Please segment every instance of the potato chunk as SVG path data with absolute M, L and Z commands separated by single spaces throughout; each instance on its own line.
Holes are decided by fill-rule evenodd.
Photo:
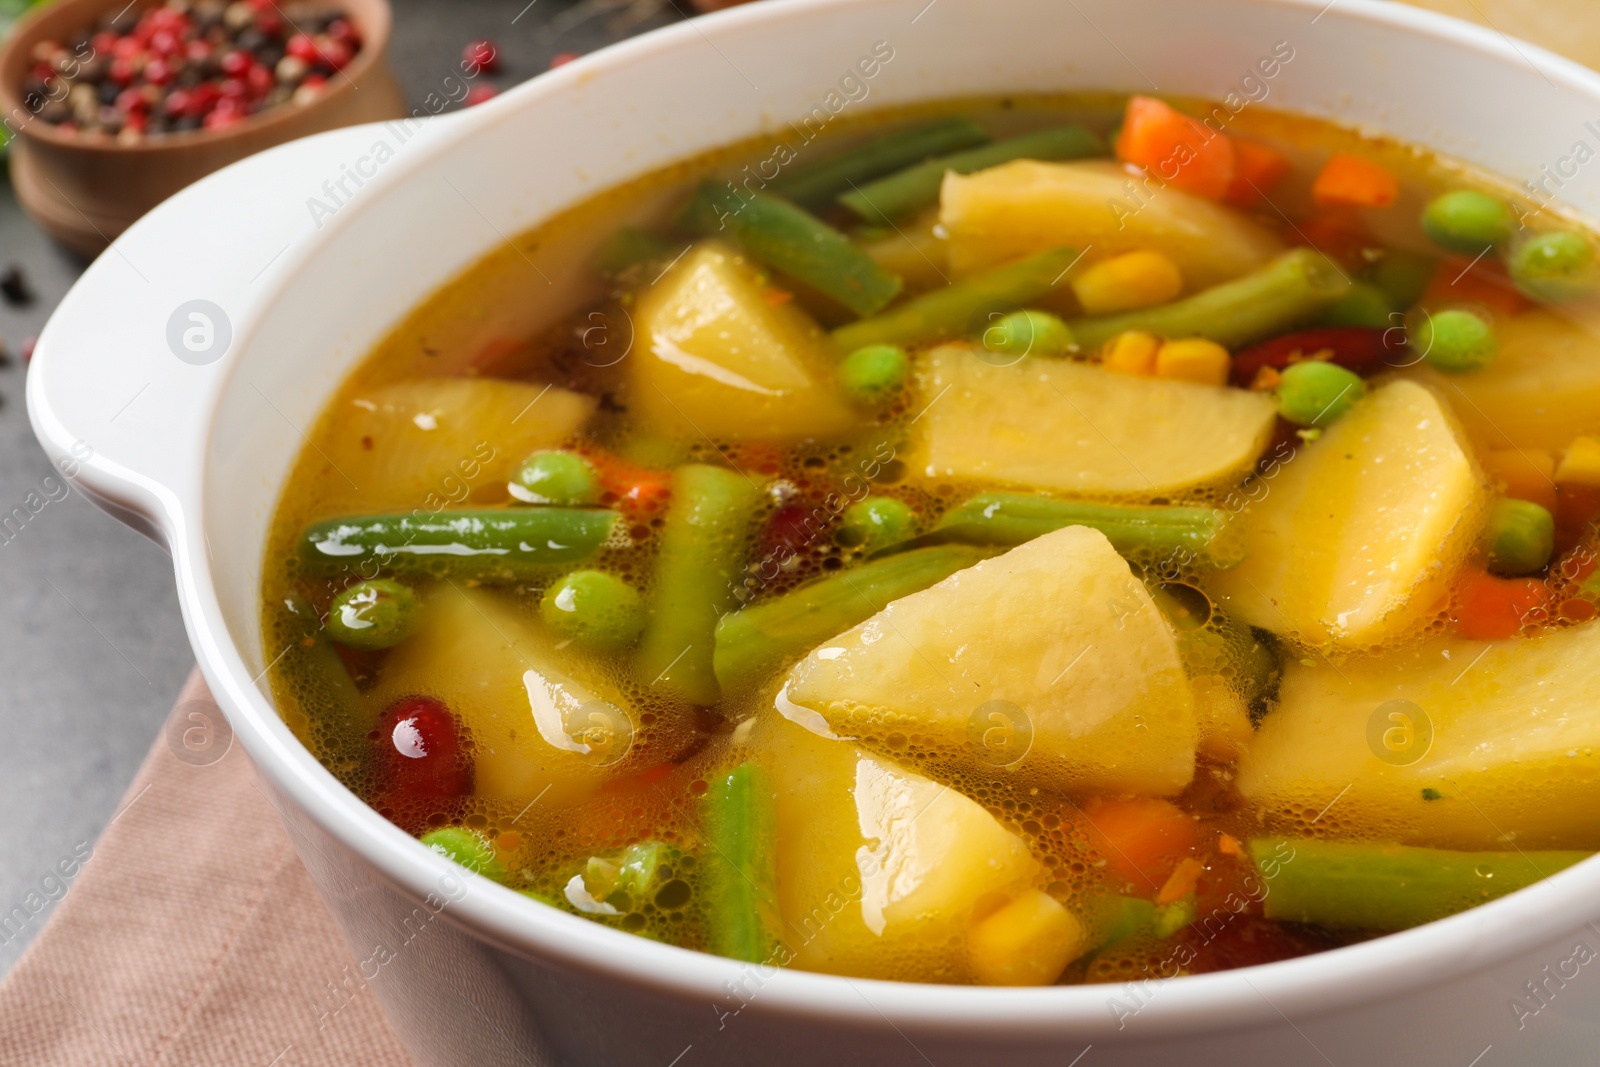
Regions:
M 1371 835 L 1404 843 L 1449 848 L 1600 848 L 1600 625 L 1592 623 L 1535 637 L 1494 642 L 1438 641 L 1371 660 L 1309 666 L 1290 661 L 1283 680 L 1278 707 L 1268 715 L 1242 763 L 1239 786 L 1280 828 L 1293 831 L 1338 798 L 1318 824 L 1342 835 Z
M 1488 449 L 1513 447 L 1559 450 L 1580 434 L 1600 431 L 1600 323 L 1591 310 L 1588 321 L 1567 317 L 1575 312 L 1535 309 L 1514 316 L 1496 315 L 1494 326 L 1499 349 L 1495 362 L 1482 371 L 1461 375 L 1443 375 L 1423 365 L 1407 372 L 1443 393 L 1472 437 Z
M 797 967 L 856 976 L 962 982 L 972 977 L 963 941 L 977 902 L 988 895 L 1022 892 L 1043 873 L 1022 840 L 1007 830 L 983 807 L 956 791 L 845 742 L 817 737 L 774 715 L 764 720 L 758 742 L 770 757 L 777 796 L 777 885 L 787 944 Z
M 1265 496 L 1238 516 L 1237 531 L 1247 557 L 1235 570 L 1218 573 L 1210 584 L 1231 613 L 1247 622 L 1316 645 L 1358 648 L 1376 644 L 1438 611 L 1450 577 L 1474 546 L 1487 502 L 1485 480 L 1472 459 L 1447 408 L 1433 392 L 1411 381 L 1394 381 L 1375 390 L 1315 441 L 1303 445 L 1265 485 Z
M 892 733 L 919 736 L 979 768 L 1017 766 L 1067 790 L 1172 795 L 1192 778 L 1198 732 L 1193 701 L 1173 632 L 1145 588 L 1100 531 L 1070 526 L 1036 539 L 890 604 L 870 619 L 815 650 L 790 673 L 781 698 L 799 721 L 814 711 L 838 734 L 882 738 Z
M 940 222 L 948 234 L 947 256 L 953 271 L 962 274 L 1065 245 L 1085 249 L 1084 265 L 1126 252 L 1154 248 L 1178 264 L 1188 289 L 1206 288 L 1254 270 L 1284 250 L 1277 237 L 1231 209 L 1170 187 L 1154 193 L 1136 176 L 1115 163 L 1100 161 L 1046 162 L 1019 160 L 969 175 L 947 174 L 942 185 Z
M 920 405 L 927 409 L 911 428 L 917 434 L 908 465 L 929 479 L 972 479 L 1065 493 L 1161 495 L 1243 476 L 1268 444 L 1277 411 L 1268 396 L 1235 389 L 1121 375 L 1078 363 L 1026 358 L 1009 366 L 998 365 L 966 345 L 946 345 L 927 353 L 916 369 Z
M 532 451 L 562 444 L 580 429 L 596 407 L 594 398 L 557 387 L 494 379 L 421 378 L 359 392 L 330 413 L 324 453 L 331 464 L 317 482 L 326 496 L 326 512 L 396 509 L 429 511 L 465 502 L 490 503 L 504 500 L 512 469 Z
M 373 696 L 380 707 L 406 695 L 425 694 L 443 701 L 472 735 L 477 795 L 529 800 L 542 795 L 542 804 L 562 805 L 592 794 L 606 776 L 605 767 L 620 757 L 634 732 L 626 701 L 617 691 L 597 679 L 576 679 L 555 650 L 556 642 L 527 611 L 496 594 L 441 584 L 425 598 L 422 631 L 390 652 Z
M 649 421 L 687 436 L 781 441 L 838 435 L 852 424 L 855 415 L 835 391 L 827 368 L 837 357 L 821 329 L 791 303 L 775 303 L 753 268 L 737 253 L 716 241 L 699 244 L 642 296 L 634 316 L 635 338 L 632 355 L 631 404 Z

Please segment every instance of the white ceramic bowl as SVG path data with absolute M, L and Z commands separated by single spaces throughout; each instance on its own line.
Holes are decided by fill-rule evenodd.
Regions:
M 1600 1013 L 1600 973 L 1573 960 L 1600 946 L 1600 864 L 1593 860 L 1485 907 L 1409 932 L 1296 961 L 1136 986 L 1003 990 L 893 984 L 756 968 L 631 937 L 547 908 L 450 866 L 347 793 L 289 734 L 267 694 L 257 625 L 265 525 L 303 435 L 343 376 L 412 305 L 510 235 L 618 181 L 830 106 L 861 110 L 931 98 L 1025 90 L 1116 89 L 1221 97 L 1267 91 L 1264 104 L 1376 129 L 1522 180 L 1571 156 L 1575 141 L 1599 142 L 1600 76 L 1496 33 L 1377 0 L 773 0 L 648 34 L 549 73 L 481 108 L 420 124 L 340 130 L 271 150 L 200 182 L 141 220 L 87 271 L 44 330 L 28 380 L 29 413 L 44 447 L 86 493 L 171 547 L 187 626 L 205 676 L 264 779 L 367 977 L 419 1064 L 939 1064 L 1131 1064 L 1402 1063 L 1418 1065 L 1591 1062 Z M 1560 201 L 1600 217 L 1600 165 L 1561 171 Z M 894 54 L 870 80 L 843 81 L 879 41 Z M 1294 52 L 1270 81 L 1256 71 L 1262 56 Z M 185 304 L 211 301 L 212 341 Z M 186 362 L 168 341 L 193 327 Z M 333 206 L 323 183 L 342 181 L 349 195 Z M 320 998 L 322 976 L 306 975 L 308 1000 Z

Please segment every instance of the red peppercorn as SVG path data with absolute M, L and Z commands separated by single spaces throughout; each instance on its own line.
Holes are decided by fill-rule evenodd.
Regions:
M 254 64 L 252 57 L 246 52 L 239 50 L 233 50 L 223 56 L 220 63 L 220 68 L 225 75 L 231 78 L 242 77 Z
M 316 62 L 318 58 L 317 48 L 311 37 L 301 33 L 297 33 L 289 39 L 285 46 L 287 54 L 294 56 L 308 63 Z
M 349 20 L 342 18 L 338 18 L 329 23 L 325 32 L 332 39 L 354 46 L 359 44 L 360 39 L 357 31 Z
M 163 108 L 167 115 L 175 118 L 179 118 L 192 114 L 193 98 L 191 93 L 181 88 L 178 88 L 169 93 L 163 102 Z
M 572 62 L 580 57 L 578 53 L 564 52 L 560 52 L 552 56 L 549 65 L 549 69 L 554 69 Z
M 150 50 L 159 56 L 169 56 L 178 52 L 182 44 L 176 33 L 163 29 L 152 34 L 149 43 Z
M 129 37 L 124 37 L 116 40 L 111 50 L 114 57 L 131 58 L 144 52 L 144 46 L 137 38 Z
M 107 55 L 111 54 L 118 39 L 117 35 L 108 31 L 96 32 L 91 38 L 90 42 L 94 55 Z
M 318 50 L 318 61 L 333 70 L 340 70 L 348 64 L 353 54 L 349 46 L 342 42 L 325 36 L 316 38 L 314 42 Z
M 184 54 L 186 59 L 193 64 L 203 63 L 213 55 L 213 47 L 209 42 L 202 40 L 193 40 L 186 42 L 184 48 Z
M 498 50 L 492 41 L 487 39 L 478 39 L 470 42 L 464 47 L 462 59 L 466 69 L 491 74 L 499 68 Z
M 470 89 L 464 100 L 464 106 L 471 107 L 484 103 L 498 95 L 499 90 L 490 85 L 476 85 Z
M 230 101 L 237 102 L 243 100 L 250 95 L 248 87 L 242 79 L 236 78 L 229 78 L 221 83 L 219 90 L 222 103 Z
M 402 697 L 385 710 L 372 737 L 375 745 L 372 767 L 377 806 L 402 826 L 421 824 L 444 803 L 469 794 L 473 787 L 473 767 L 455 717 L 443 703 L 428 696 Z
M 250 68 L 245 77 L 246 84 L 254 97 L 259 98 L 265 96 L 276 84 L 274 73 L 262 65 L 256 64 Z
M 142 113 L 148 109 L 149 105 L 142 92 L 132 88 L 120 91 L 115 100 L 115 107 L 126 115 Z
M 171 80 L 173 73 L 170 65 L 166 60 L 159 58 L 153 58 L 144 65 L 142 75 L 147 82 L 154 85 L 164 85 Z

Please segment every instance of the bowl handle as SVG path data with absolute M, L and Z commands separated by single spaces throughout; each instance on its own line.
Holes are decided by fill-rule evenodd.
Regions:
M 298 259 L 294 252 L 351 202 L 371 193 L 350 183 L 350 166 L 388 123 L 339 129 L 276 147 L 220 170 L 176 194 L 139 220 L 92 263 L 53 312 L 38 341 L 27 379 L 27 409 L 36 434 L 59 473 L 101 507 L 162 544 L 180 527 L 182 502 L 197 500 L 211 411 L 242 338 L 275 285 Z

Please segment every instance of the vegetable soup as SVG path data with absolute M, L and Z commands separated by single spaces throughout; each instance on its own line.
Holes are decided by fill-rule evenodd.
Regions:
M 1593 576 L 1600 500 L 1600 270 L 1593 233 L 1453 162 L 1301 117 L 1139 96 L 955 102 L 837 127 L 810 143 L 759 138 L 606 192 L 500 247 L 427 301 L 379 345 L 329 405 L 295 465 L 275 517 L 263 580 L 264 658 L 284 719 L 339 780 L 428 847 L 530 899 L 641 936 L 745 960 L 855 976 L 1002 985 L 1102 982 L 1211 971 L 1302 955 L 1430 921 L 1513 891 L 1600 848 L 1600 577 Z

